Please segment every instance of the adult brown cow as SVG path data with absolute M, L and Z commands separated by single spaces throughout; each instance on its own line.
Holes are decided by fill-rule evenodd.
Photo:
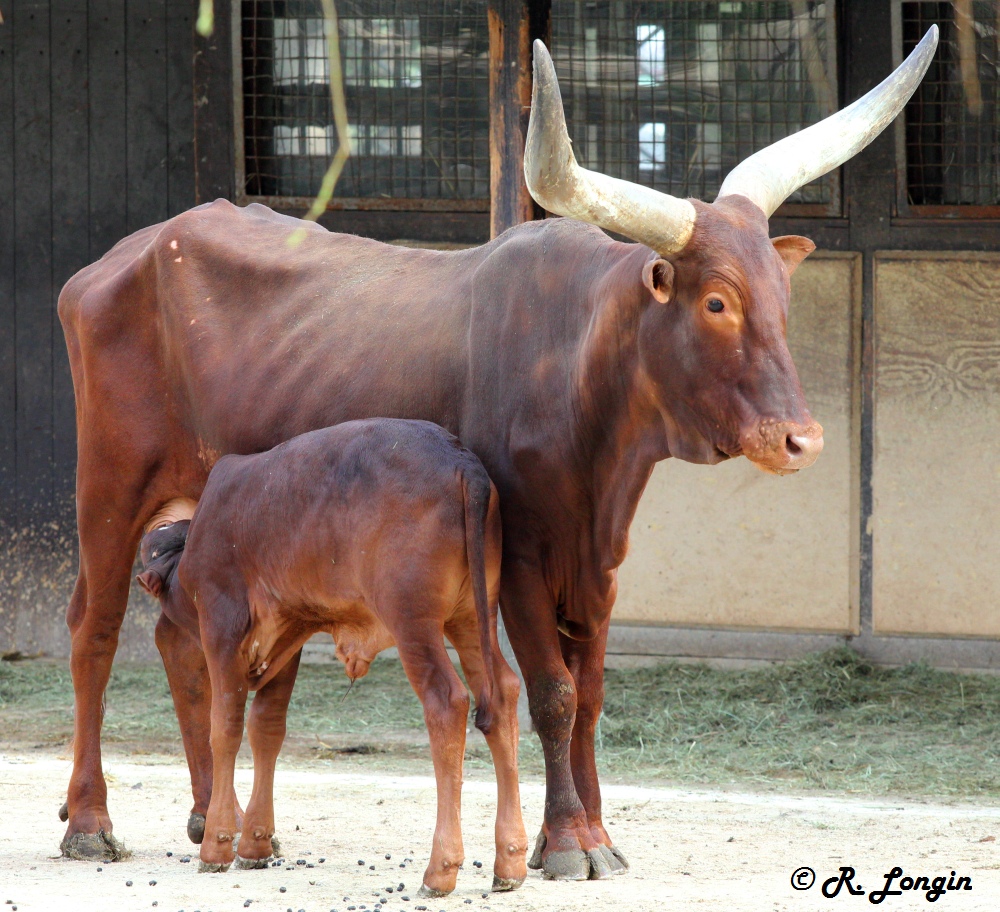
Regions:
M 259 207 L 215 202 L 134 234 L 68 283 L 59 300 L 77 398 L 80 573 L 68 611 L 76 703 L 74 760 L 64 852 L 85 856 L 115 853 L 100 757 L 101 705 L 126 604 L 133 555 L 143 530 L 154 518 L 189 512 L 219 454 L 260 452 L 303 432 L 366 416 L 431 419 L 458 436 L 483 462 L 500 494 L 503 529 L 501 610 L 522 671 L 546 762 L 546 804 L 534 862 L 550 876 L 575 879 L 612 874 L 626 865 L 603 828 L 593 736 L 602 701 L 603 655 L 630 522 L 655 462 L 670 456 L 707 464 L 744 454 L 765 471 L 789 474 L 813 463 L 822 446 L 821 428 L 810 417 L 784 337 L 790 273 L 814 246 L 802 237 L 769 238 L 767 218 L 792 191 L 854 155 L 895 117 L 919 82 L 935 50 L 934 27 L 895 74 L 847 109 L 752 156 L 729 174 L 714 204 L 683 200 L 578 168 L 569 147 L 554 71 L 544 47 L 536 43 L 533 106 L 525 162 L 529 188 L 546 209 L 611 228 L 640 242 L 628 245 L 570 218 L 521 225 L 480 248 L 456 252 L 401 249 L 311 226 L 302 244 L 291 250 L 286 239 L 302 223 Z M 156 629 L 191 765 L 196 814 L 205 812 L 212 786 L 204 657 L 167 621 Z

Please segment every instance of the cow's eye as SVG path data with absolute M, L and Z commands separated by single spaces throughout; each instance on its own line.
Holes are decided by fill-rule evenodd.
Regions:
M 707 306 L 710 311 L 714 313 L 721 313 L 724 309 L 724 302 L 717 298 L 713 298 L 707 302 Z

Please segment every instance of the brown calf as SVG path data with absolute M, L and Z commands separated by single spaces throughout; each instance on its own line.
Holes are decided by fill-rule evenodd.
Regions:
M 306 433 L 259 455 L 222 457 L 213 468 L 192 520 L 150 530 L 142 540 L 142 585 L 161 600 L 162 625 L 184 629 L 202 645 L 211 681 L 212 786 L 201 850 L 203 870 L 225 870 L 234 860 L 233 840 L 240 827 L 233 778 L 248 691 L 257 690 L 247 725 L 254 761 L 254 784 L 236 854 L 238 867 L 261 867 L 272 854 L 274 765 L 285 734 L 285 718 L 303 644 L 314 632 L 330 632 L 351 680 L 363 676 L 377 653 L 395 644 L 409 679 L 423 705 L 437 782 L 438 810 L 432 853 L 422 882 L 424 896 L 452 892 L 463 857 L 459 803 L 469 697 L 444 648 L 443 635 L 452 642 L 477 701 L 476 725 L 486 734 L 498 781 L 494 891 L 515 889 L 526 877 L 526 837 L 521 816 L 517 774 L 517 679 L 500 653 L 495 632 L 502 544 L 497 493 L 480 461 L 449 434 L 430 422 L 372 419 Z M 172 692 L 178 699 L 181 684 L 171 679 Z

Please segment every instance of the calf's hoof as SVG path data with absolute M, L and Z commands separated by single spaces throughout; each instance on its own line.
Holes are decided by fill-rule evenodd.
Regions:
M 271 841 L 272 853 L 275 858 L 283 857 L 282 847 L 279 841 L 276 837 L 272 836 Z
M 523 883 L 525 878 L 504 878 L 494 875 L 491 892 L 509 892 L 518 889 Z
M 201 844 L 203 840 L 204 836 L 206 818 L 204 814 L 198 813 L 192 813 L 189 817 L 187 825 L 187 834 L 191 842 L 195 844 Z
M 422 898 L 441 898 L 447 896 L 452 890 L 440 890 L 429 887 L 425 884 L 422 884 L 417 895 Z
M 198 873 L 224 873 L 228 871 L 230 867 L 230 863 L 219 863 L 200 861 L 199 864 Z
M 64 802 L 60 808 L 58 812 L 58 816 L 60 821 L 64 822 L 68 822 L 69 817 L 68 810 L 68 802 Z
M 101 830 L 96 833 L 76 833 L 63 839 L 60 846 L 63 857 L 76 860 L 117 862 L 130 857 L 131 853 L 125 846 L 110 833 Z
M 233 864 L 235 869 L 240 870 L 254 870 L 267 868 L 275 859 L 273 855 L 265 858 L 253 859 L 244 858 L 237 854 Z

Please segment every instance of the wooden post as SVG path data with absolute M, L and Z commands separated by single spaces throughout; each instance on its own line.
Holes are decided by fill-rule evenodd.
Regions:
M 224 0 L 215 4 L 214 31 L 205 39 L 191 29 L 194 43 L 194 150 L 195 200 L 200 204 L 219 198 L 235 199 L 233 58 L 233 28 L 239 36 L 240 22 L 238 16 L 233 20 L 233 10 L 239 11 L 239 5 Z
M 491 237 L 495 237 L 511 226 L 542 216 L 541 212 L 529 195 L 523 176 L 523 152 L 531 100 L 532 70 L 531 43 L 536 38 L 549 42 L 551 0 L 490 0 L 488 8 L 489 36 L 490 146 L 491 180 Z

